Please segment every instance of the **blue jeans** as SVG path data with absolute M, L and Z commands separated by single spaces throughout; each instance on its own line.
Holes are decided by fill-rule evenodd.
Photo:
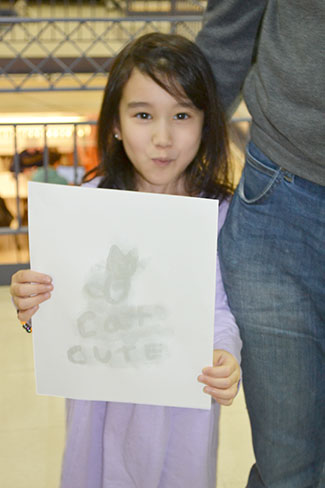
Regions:
M 254 144 L 249 143 L 246 162 L 241 180 L 232 201 L 227 218 L 219 239 L 219 250 L 222 274 L 230 306 L 239 326 L 243 342 L 242 361 L 244 391 L 251 424 L 256 463 L 251 470 L 247 488 L 325 488 L 325 224 L 325 187 L 307 181 L 285 171 L 268 159 Z

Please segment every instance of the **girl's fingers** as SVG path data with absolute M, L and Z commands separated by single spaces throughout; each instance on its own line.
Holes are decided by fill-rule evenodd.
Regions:
M 17 314 L 19 320 L 26 323 L 35 313 L 38 309 L 40 304 L 50 298 L 53 287 L 51 277 L 45 274 L 37 272 L 28 269 L 26 270 L 21 270 L 15 273 L 12 277 L 10 291 L 14 303 L 18 311 Z
M 228 364 L 230 365 L 214 366 L 210 366 L 203 368 L 202 373 L 208 377 L 224 378 L 228 377 L 234 372 L 236 368 L 236 364 Z
M 212 388 L 218 388 L 216 389 L 226 390 L 232 387 L 232 385 L 237 384 L 239 380 L 240 376 L 239 372 L 235 371 L 229 376 L 227 377 L 217 377 L 202 375 L 199 376 L 198 379 L 199 382 L 203 383 Z
M 202 374 L 198 376 L 198 381 L 214 388 L 226 389 L 231 387 L 233 384 L 238 383 L 240 376 L 240 371 L 239 367 L 233 370 L 232 372 L 228 372 L 227 375 L 222 374 L 218 375 L 214 370 L 218 370 L 222 368 L 211 368 L 211 372 L 213 371 L 213 375 Z M 207 371 L 207 368 L 202 371 Z
M 37 306 L 43 302 L 50 298 L 51 294 L 48 292 L 40 294 L 39 294 L 35 296 L 27 297 L 16 297 L 14 298 L 14 302 L 18 310 L 21 312 L 27 311 Z
M 28 269 L 26 270 L 20 270 L 13 275 L 12 278 L 12 284 L 15 283 L 31 283 L 50 284 L 52 281 L 51 277 L 45 274 L 33 271 L 33 270 Z
M 232 404 L 235 397 L 236 397 L 238 389 L 238 384 L 234 384 L 230 389 L 225 390 L 213 388 L 207 386 L 202 390 L 206 393 L 212 396 L 216 401 L 222 405 L 226 405 L 227 406 Z
M 21 270 L 14 274 L 12 278 L 10 290 L 14 303 L 19 310 L 24 311 L 37 306 L 44 301 L 51 297 L 50 293 L 53 289 L 50 276 L 30 270 Z
M 53 285 L 51 284 L 28 283 L 27 283 L 14 283 L 11 287 L 11 293 L 13 297 L 19 297 L 24 298 L 37 295 L 40 294 L 47 293 L 53 290 Z
M 32 318 L 32 317 L 39 308 L 38 305 L 27 310 L 21 311 L 20 310 L 17 314 L 18 319 L 22 322 L 26 322 Z

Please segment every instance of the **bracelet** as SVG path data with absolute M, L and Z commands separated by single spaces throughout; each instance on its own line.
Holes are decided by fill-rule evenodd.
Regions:
M 27 333 L 31 333 L 32 331 L 32 325 L 30 320 L 29 320 L 25 322 L 24 321 L 20 321 L 22 327 Z M 19 309 L 17 309 L 17 316 L 19 312 Z
M 26 322 L 21 322 L 22 327 L 27 333 L 31 333 L 32 331 L 32 326 L 30 322 L 28 321 Z

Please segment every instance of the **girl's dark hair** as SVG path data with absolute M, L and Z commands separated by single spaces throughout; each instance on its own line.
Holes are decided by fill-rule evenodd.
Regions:
M 157 33 L 149 33 L 128 43 L 117 56 L 112 65 L 105 90 L 98 123 L 98 147 L 100 162 L 95 174 L 101 176 L 99 187 L 135 190 L 135 171 L 124 150 L 122 143 L 114 138 L 114 130 L 118 125 L 119 107 L 124 87 L 135 68 L 152 79 L 176 99 L 184 99 L 184 92 L 191 102 L 204 113 L 202 140 L 197 155 L 185 171 L 185 183 L 188 194 L 221 199 L 230 193 L 231 187 L 228 176 L 228 143 L 225 119 L 217 94 L 217 90 L 211 68 L 200 49 L 192 42 L 184 37 L 177 35 Z

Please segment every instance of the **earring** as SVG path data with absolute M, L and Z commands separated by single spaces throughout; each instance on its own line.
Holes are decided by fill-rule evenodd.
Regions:
M 116 132 L 114 135 L 115 140 L 116 139 L 119 140 L 119 136 Z

